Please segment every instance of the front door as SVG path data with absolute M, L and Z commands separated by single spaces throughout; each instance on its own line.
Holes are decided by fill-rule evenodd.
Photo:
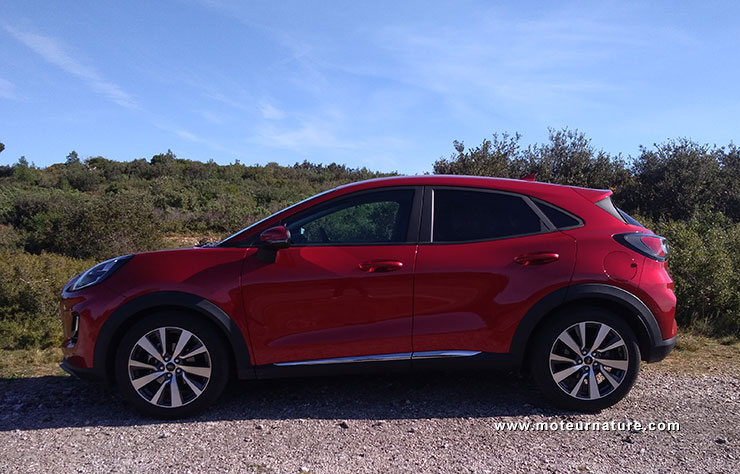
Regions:
M 413 286 L 417 224 L 411 225 L 412 208 L 417 205 L 414 188 L 394 188 L 390 190 L 363 192 L 335 199 L 287 218 L 285 223 L 292 235 L 290 248 L 278 250 L 274 263 L 267 263 L 256 257 L 256 249 L 249 252 L 244 264 L 242 275 L 242 292 L 256 365 L 293 362 L 316 364 L 368 360 L 383 354 L 391 359 L 404 357 L 411 352 Z

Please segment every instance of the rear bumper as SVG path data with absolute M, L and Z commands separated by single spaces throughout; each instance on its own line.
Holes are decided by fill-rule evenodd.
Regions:
M 82 368 L 71 365 L 65 357 L 60 365 L 60 368 L 69 374 L 77 378 L 87 380 L 100 381 L 101 379 L 100 375 L 94 369 L 88 368 Z
M 677 337 L 675 335 L 674 337 L 660 341 L 659 343 L 652 346 L 649 354 L 646 355 L 644 360 L 649 363 L 658 362 L 666 358 L 668 355 L 674 348 L 676 344 Z

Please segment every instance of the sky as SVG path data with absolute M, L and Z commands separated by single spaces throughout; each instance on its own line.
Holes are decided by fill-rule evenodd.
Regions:
M 390 1 L 355 2 L 323 1 L 95 1 L 61 2 L 0 0 L 0 141 L 7 147 L 0 155 L 0 164 L 13 164 L 22 155 L 41 168 L 62 161 L 74 149 L 80 157 L 101 156 L 117 160 L 147 158 L 170 149 L 180 158 L 227 163 L 291 165 L 305 160 L 411 174 L 430 172 L 435 160 L 452 155 L 454 139 L 474 148 L 493 133 L 520 132 L 523 145 L 546 142 L 549 128 L 583 131 L 596 148 L 627 157 L 639 155 L 639 148 L 681 137 L 721 146 L 737 140 L 740 129 L 740 37 L 736 26 L 740 2 L 723 2 L 594 2 Z

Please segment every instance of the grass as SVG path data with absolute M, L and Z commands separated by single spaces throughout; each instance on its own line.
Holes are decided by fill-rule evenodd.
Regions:
M 183 234 L 171 234 L 163 237 L 163 248 L 186 248 L 193 247 L 202 243 L 209 242 L 217 242 L 223 239 L 224 235 L 209 233 L 204 233 L 199 235 Z
M 24 378 L 66 374 L 59 367 L 63 356 L 60 348 L 49 348 L 47 349 L 5 350 L 0 350 L 0 378 Z
M 740 377 L 740 367 L 736 364 L 740 357 L 740 341 L 733 339 L 715 339 L 692 333 L 679 332 L 676 348 L 662 363 L 647 367 L 656 368 L 664 368 L 673 372 L 700 374 L 724 373 Z
M 675 350 L 663 361 L 657 364 L 644 365 L 649 370 L 667 370 L 674 373 L 708 374 L 717 373 L 731 374 L 740 378 L 740 369 L 736 362 L 740 357 L 740 341 L 734 340 L 718 340 L 691 333 L 680 332 Z M 65 374 L 59 367 L 62 357 L 61 349 L 56 348 L 47 349 L 0 350 L 0 378 L 23 378 Z

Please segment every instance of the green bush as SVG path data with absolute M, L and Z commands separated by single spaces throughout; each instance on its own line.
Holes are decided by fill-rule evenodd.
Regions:
M 45 253 L 33 255 L 24 252 L 0 250 L 0 349 L 47 348 L 61 344 L 62 334 L 58 308 L 59 295 L 64 284 L 73 276 L 87 269 L 96 262 L 89 260 L 81 260 Z
M 74 274 L 91 265 L 92 261 L 143 250 L 162 248 L 164 234 L 226 236 L 256 220 L 321 191 L 351 182 L 390 175 L 335 164 L 325 165 L 302 162 L 293 166 L 202 163 L 179 159 L 170 151 L 150 158 L 119 162 L 96 156 L 81 161 L 75 152 L 68 154 L 66 162 L 39 169 L 22 157 L 17 163 L 0 169 L 0 347 L 48 346 L 59 334 L 51 332 L 44 336 L 44 328 L 56 329 L 56 296 L 63 283 Z M 614 189 L 616 203 L 629 212 L 637 212 L 654 220 L 647 226 L 669 239 L 672 249 L 668 267 L 676 283 L 678 325 L 711 335 L 740 337 L 740 172 L 740 150 L 733 143 L 725 147 L 701 145 L 684 138 L 642 148 L 633 161 L 596 149 L 581 131 L 552 129 L 547 143 L 520 147 L 520 135 L 499 134 L 471 149 L 456 141 L 454 154 L 433 164 L 436 173 L 517 177 L 536 172 L 540 181 Z
M 161 231 L 157 225 L 151 200 L 142 194 L 121 193 L 91 197 L 81 193 L 51 190 L 44 192 L 29 192 L 20 194 L 15 201 L 13 207 L 6 213 L 5 220 L 22 235 L 20 241 L 24 249 L 32 253 L 51 252 L 78 258 L 91 258 L 104 259 L 133 252 L 154 249 L 161 246 Z
M 679 326 L 715 337 L 740 337 L 740 236 L 740 225 L 732 222 L 720 213 L 705 211 L 697 213 L 687 221 L 665 221 L 652 224 L 652 230 L 668 239 L 670 247 L 668 265 L 670 273 L 675 282 L 675 290 L 678 302 L 676 317 Z

